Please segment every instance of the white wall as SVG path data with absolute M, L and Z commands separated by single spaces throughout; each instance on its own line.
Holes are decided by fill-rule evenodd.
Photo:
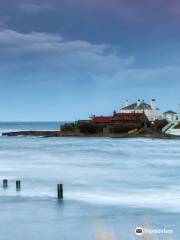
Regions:
M 165 114 L 164 116 L 167 121 L 172 122 L 180 121 L 179 116 L 180 115 L 176 114 L 168 113 L 170 114 Z
M 165 133 L 173 135 L 180 136 L 180 129 L 170 129 Z

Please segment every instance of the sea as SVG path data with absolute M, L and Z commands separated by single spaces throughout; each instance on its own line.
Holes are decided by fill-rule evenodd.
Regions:
M 180 240 L 180 140 L 165 140 L 137 138 L 133 139 L 86 137 L 61 137 L 57 138 L 31 137 L 12 137 L 0 136 L 0 240 L 109 240 L 164 239 Z M 0 132 L 27 130 L 58 130 L 62 122 L 2 122 L 0 126 Z M 64 200 L 57 200 L 57 187 L 58 183 L 63 183 L 64 195 Z M 142 227 L 144 231 L 149 231 L 147 239 L 142 235 L 136 235 L 134 230 L 138 227 Z M 21 191 L 16 191 L 16 180 L 21 180 Z M 2 185 L 2 179 L 8 179 L 8 188 L 4 189 Z

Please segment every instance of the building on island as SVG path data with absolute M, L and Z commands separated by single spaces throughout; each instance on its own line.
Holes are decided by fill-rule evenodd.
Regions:
M 118 124 L 120 123 L 129 124 L 138 123 L 136 122 L 143 124 L 142 126 L 148 122 L 148 120 L 145 114 L 143 113 L 117 113 L 114 111 L 112 116 L 93 116 L 91 122 L 97 124 Z
M 178 113 L 175 112 L 171 110 L 169 110 L 163 113 L 163 119 L 165 119 L 168 123 L 162 130 L 163 133 L 166 134 L 180 136 L 180 112 Z
M 131 105 L 127 100 L 125 106 L 119 112 L 113 111 L 112 115 L 106 116 L 101 115 L 99 116 L 91 115 L 90 120 L 80 120 L 74 123 L 62 125 L 61 130 L 67 134 L 78 134 L 82 135 L 97 134 L 108 136 L 112 134 L 129 134 L 134 136 L 140 134 L 155 134 L 172 135 L 180 136 L 180 111 L 177 113 L 171 110 L 167 111 L 161 115 L 159 115 L 159 108 L 157 107 L 156 100 L 152 99 L 150 105 L 143 100 L 139 100 Z
M 167 120 L 169 122 L 174 122 L 179 121 L 179 114 L 171 110 L 169 110 L 163 113 L 163 118 Z
M 111 116 L 95 116 L 95 115 L 90 118 L 92 119 L 88 121 L 84 120 L 79 120 L 78 123 L 79 128 L 81 132 L 81 133 L 85 133 L 90 132 L 102 134 L 108 134 L 119 133 L 119 134 L 137 131 L 143 128 L 147 128 L 148 124 L 149 126 L 149 121 L 147 117 L 144 112 L 140 113 L 134 113 L 136 112 L 130 113 L 116 113 L 116 111 L 115 110 Z
M 125 107 L 124 107 L 120 110 L 122 114 L 123 113 L 130 113 L 128 114 L 137 113 L 143 113 L 147 116 L 148 120 L 152 122 L 158 119 L 158 111 L 159 109 L 157 108 L 156 101 L 157 100 L 153 99 L 151 100 L 151 104 L 147 104 L 144 100 L 139 100 L 135 103 L 129 105 L 128 99 L 126 102 Z

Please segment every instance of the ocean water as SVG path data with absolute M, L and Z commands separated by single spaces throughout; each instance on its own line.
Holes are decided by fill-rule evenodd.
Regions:
M 114 233 L 118 240 L 131 240 L 144 238 L 135 235 L 134 231 L 136 227 L 146 224 L 150 229 L 168 229 L 173 230 L 173 234 L 158 234 L 155 239 L 168 239 L 179 240 L 180 234 L 180 140 L 155 140 L 139 138 L 135 139 L 65 137 L 61 138 L 10 137 L 0 137 L 0 178 L 9 180 L 9 188 L 4 190 L 0 184 L 0 240 L 58 240 L 90 240 L 97 239 L 96 234 L 102 227 Z M 60 123 L 32 123 L 0 123 L 0 132 L 22 130 L 58 130 Z M 64 201 L 58 201 L 56 190 L 57 183 L 64 183 Z M 16 193 L 15 186 L 15 180 L 22 180 L 22 190 Z

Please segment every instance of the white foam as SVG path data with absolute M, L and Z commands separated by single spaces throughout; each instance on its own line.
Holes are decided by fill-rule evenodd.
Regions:
M 180 212 L 180 191 L 178 195 L 178 193 L 174 193 L 170 192 L 158 194 L 157 192 L 151 193 L 144 192 L 139 193 L 127 194 L 111 194 L 113 193 L 108 194 L 102 193 L 102 194 L 83 192 L 70 192 L 65 194 L 67 199 L 74 200 L 96 205 L 117 206 L 122 206 L 140 208 L 148 208 L 156 210 L 175 212 Z
M 115 206 L 135 208 L 144 209 L 149 209 L 156 210 L 164 212 L 176 212 L 180 213 L 180 192 L 166 192 L 159 194 L 156 192 L 149 192 L 151 193 L 143 192 L 129 194 L 125 194 L 101 193 L 96 193 L 72 191 L 64 192 L 64 201 L 74 201 L 100 206 Z M 2 196 L 14 197 L 18 195 L 18 197 L 31 198 L 35 198 L 40 200 L 45 198 L 48 199 L 56 199 L 56 193 L 51 191 L 48 189 L 41 190 L 35 189 L 36 190 L 22 191 L 17 194 L 15 190 L 8 192 L 4 193 L 4 192 L 0 194 Z

